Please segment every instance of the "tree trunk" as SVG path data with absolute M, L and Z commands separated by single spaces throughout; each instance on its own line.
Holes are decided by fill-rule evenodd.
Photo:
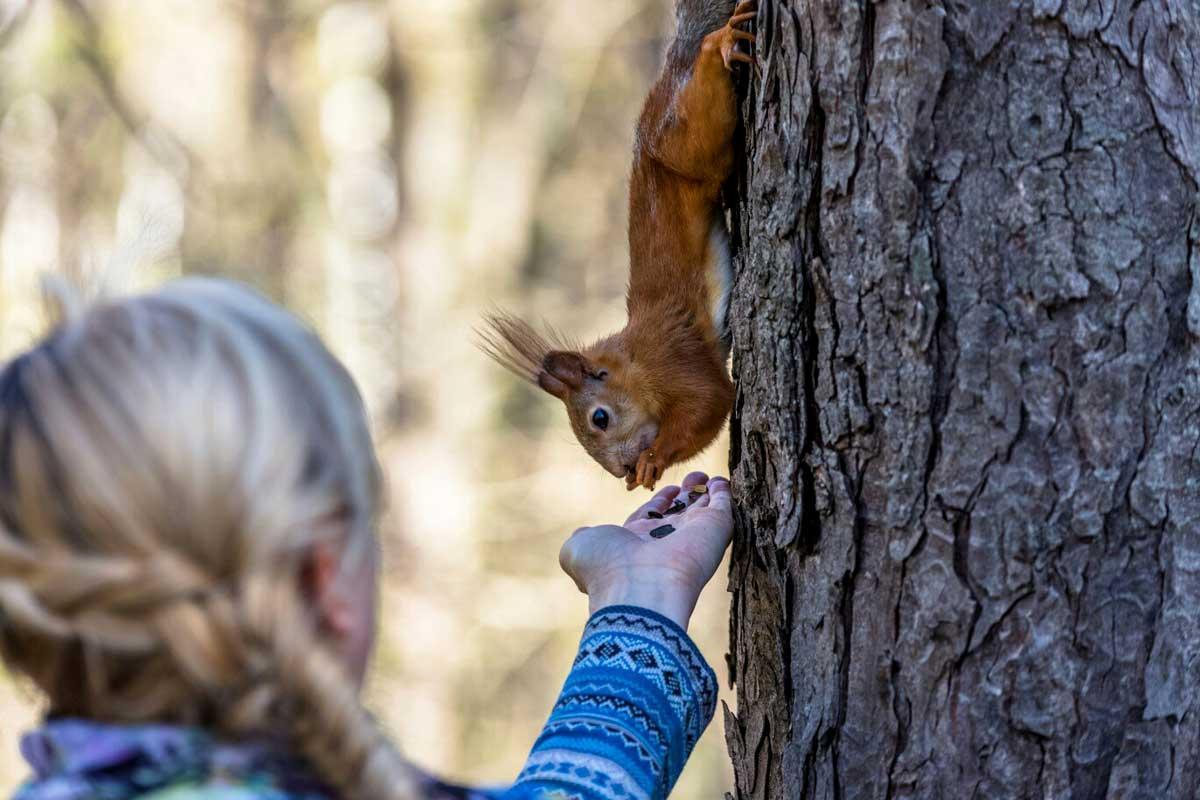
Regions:
M 760 0 L 758 32 L 761 73 L 745 103 L 747 159 L 735 215 L 739 254 L 732 316 L 738 400 L 732 425 L 731 466 L 740 501 L 732 569 L 731 671 L 737 684 L 739 713 L 726 719 L 738 798 L 1196 798 L 1200 793 L 1200 20 L 1195 0 L 850 1 Z

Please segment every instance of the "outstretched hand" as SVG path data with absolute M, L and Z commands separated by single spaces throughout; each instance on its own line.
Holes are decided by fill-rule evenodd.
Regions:
M 729 480 L 720 477 L 709 480 L 705 473 L 693 472 L 678 486 L 664 487 L 626 519 L 624 525 L 611 524 L 580 528 L 565 542 L 560 553 L 560 564 L 582 592 L 588 594 L 592 612 L 611 605 L 636 605 L 662 614 L 685 628 L 701 591 L 714 574 L 733 533 L 732 503 Z M 705 487 L 703 493 L 691 491 L 697 487 Z

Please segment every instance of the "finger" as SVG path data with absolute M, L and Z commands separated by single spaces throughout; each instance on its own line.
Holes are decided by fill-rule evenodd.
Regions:
M 686 486 L 687 494 L 681 495 L 681 499 L 685 500 L 689 508 L 695 507 L 699 500 L 706 496 L 708 479 L 705 475 L 705 480 Z
M 637 520 L 651 518 L 651 512 L 661 515 L 671 506 L 672 502 L 680 492 L 680 487 L 671 485 L 661 489 L 649 500 L 632 513 L 626 520 L 627 525 Z
M 727 512 L 732 512 L 732 499 L 731 486 L 727 478 L 717 477 L 709 481 L 707 497 L 709 497 L 709 503 L 710 507 Z
M 687 508 L 682 509 L 681 518 L 681 525 L 683 519 L 687 519 L 691 517 L 691 512 L 695 509 L 700 509 L 707 508 L 711 502 L 708 493 L 704 494 L 697 494 L 689 496 Z
M 670 517 L 682 513 L 688 509 L 688 502 L 687 495 L 683 495 L 675 498 L 668 509 L 662 513 L 664 517 Z

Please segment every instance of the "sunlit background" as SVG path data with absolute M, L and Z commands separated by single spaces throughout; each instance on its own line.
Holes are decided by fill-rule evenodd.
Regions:
M 507 376 L 475 350 L 471 331 L 481 311 L 496 303 L 585 337 L 620 327 L 627 270 L 626 183 L 634 120 L 670 33 L 669 0 L 347 0 L 0 0 L 0 355 L 8 356 L 42 331 L 37 281 L 47 271 L 129 292 L 186 273 L 220 273 L 252 283 L 311 322 L 352 369 L 367 398 L 390 485 L 391 508 L 383 530 L 387 559 L 381 641 L 366 699 L 414 761 L 455 780 L 496 785 L 515 776 L 569 668 L 587 604 L 556 565 L 559 544 L 577 525 L 618 520 L 640 500 L 589 460 L 574 441 L 558 402 Z M 23 779 L 16 739 L 38 719 L 38 699 L 0 672 L 0 795 Z M 718 798 L 731 784 L 719 711 L 678 786 L 679 798 Z M 728 602 L 722 568 L 694 618 L 692 632 L 723 680 Z M 723 472 L 727 448 L 723 438 L 695 467 Z

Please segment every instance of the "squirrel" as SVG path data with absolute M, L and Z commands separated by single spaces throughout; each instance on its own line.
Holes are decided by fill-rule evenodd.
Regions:
M 733 140 L 736 122 L 736 94 L 731 74 L 736 63 L 755 65 L 753 56 L 736 48 L 740 40 L 752 45 L 756 37 L 741 28 L 756 16 L 756 0 L 740 2 L 729 16 L 729 3 L 718 0 L 678 0 L 677 31 L 660 76 L 647 97 L 636 130 L 629 199 L 630 278 L 627 297 L 628 322 L 623 329 L 581 349 L 557 335 L 548 340 L 523 321 L 502 311 L 486 315 L 486 328 L 480 332 L 482 349 L 497 362 L 564 402 L 576 438 L 595 461 L 633 490 L 640 485 L 650 490 L 669 467 L 701 452 L 717 437 L 732 408 L 735 388 L 726 367 L 731 344 L 726 321 L 732 277 L 727 231 L 720 201 L 721 188 L 734 167 Z

